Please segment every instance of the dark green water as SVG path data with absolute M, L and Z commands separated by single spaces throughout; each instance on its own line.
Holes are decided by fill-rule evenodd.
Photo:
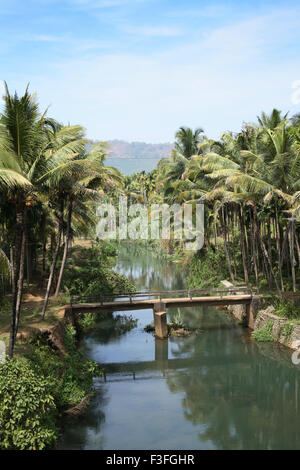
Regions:
M 94 381 L 97 391 L 87 412 L 82 416 L 65 420 L 60 449 L 173 449 L 300 449 L 300 368 L 291 363 L 291 351 L 276 344 L 258 343 L 250 340 L 248 330 L 237 325 L 225 313 L 213 308 L 198 308 L 182 309 L 180 313 L 189 324 L 201 328 L 201 333 L 190 337 L 158 340 L 143 331 L 143 327 L 152 321 L 152 310 L 132 312 L 132 316 L 138 319 L 138 326 L 127 333 L 120 334 L 115 319 L 109 317 L 98 322 L 97 327 L 84 338 L 83 348 L 90 357 L 102 364 L 106 371 L 106 383 L 102 377 Z M 181 289 L 186 283 L 186 276 L 181 266 L 155 259 L 145 251 L 135 251 L 132 247 L 121 252 L 117 269 L 132 278 L 140 289 Z M 177 309 L 168 311 L 169 316 L 179 315 Z

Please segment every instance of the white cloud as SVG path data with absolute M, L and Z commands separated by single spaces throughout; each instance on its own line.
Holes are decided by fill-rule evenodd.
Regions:
M 141 3 L 148 0 L 68 0 L 68 4 L 69 3 L 73 6 L 84 9 L 93 9 L 112 8 L 122 6 L 128 6 L 126 5 Z
M 124 28 L 123 26 L 123 31 L 130 34 L 137 35 L 154 37 L 158 36 L 165 37 L 169 37 L 180 36 L 182 33 L 180 29 L 179 28 L 175 28 L 164 26 L 125 26 Z
M 253 121 L 262 110 L 269 111 L 276 106 L 285 111 L 298 111 L 291 101 L 291 83 L 300 77 L 298 61 L 290 55 L 273 59 L 269 52 L 278 52 L 277 47 L 291 45 L 300 38 L 296 25 L 299 21 L 299 12 L 280 11 L 212 31 L 201 39 L 191 44 L 147 55 L 129 54 L 95 54 L 86 59 L 67 60 L 60 64 L 50 64 L 48 75 L 30 78 L 31 87 L 37 90 L 43 108 L 50 102 L 54 104 L 48 112 L 64 122 L 80 123 L 86 127 L 91 138 L 106 139 L 119 138 L 157 142 L 172 141 L 175 131 L 180 125 L 203 126 L 209 136 L 216 137 L 224 130 L 238 131 L 243 121 Z M 18 76 L 13 85 L 22 90 L 28 79 Z
M 65 38 L 60 36 L 55 36 L 39 34 L 30 34 L 23 37 L 22 36 L 22 40 L 24 40 L 34 42 L 44 42 L 55 43 L 64 42 L 65 40 Z

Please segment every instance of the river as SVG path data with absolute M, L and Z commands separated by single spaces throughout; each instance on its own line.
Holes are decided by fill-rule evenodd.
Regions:
M 300 427 L 300 367 L 292 364 L 290 350 L 275 343 L 257 343 L 250 339 L 249 331 L 236 323 L 228 314 L 215 308 L 196 308 L 169 309 L 168 318 L 180 315 L 190 325 L 200 329 L 199 334 L 186 337 L 173 337 L 166 340 L 156 340 L 153 335 L 145 332 L 143 328 L 153 320 L 152 310 L 135 311 L 127 313 L 138 320 L 137 326 L 126 332 L 120 330 L 118 316 L 125 312 L 119 312 L 98 321 L 93 331 L 85 335 L 81 346 L 86 355 L 102 365 L 106 372 L 105 377 L 95 379 L 95 394 L 86 413 L 80 416 L 66 418 L 63 424 L 63 434 L 59 444 L 60 449 L 108 449 L 112 450 L 141 449 L 195 450 L 200 449 L 300 449 L 299 431 Z M 116 269 L 133 280 L 139 290 L 149 289 L 156 290 L 181 289 L 186 286 L 186 273 L 180 264 L 172 264 L 162 259 L 157 259 L 149 250 L 125 246 L 121 251 Z

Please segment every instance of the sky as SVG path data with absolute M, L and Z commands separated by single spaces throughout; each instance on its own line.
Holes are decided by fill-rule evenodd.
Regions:
M 172 142 L 178 126 L 202 127 L 208 137 L 218 138 L 224 130 L 237 132 L 244 122 L 254 122 L 262 110 L 269 112 L 275 107 L 292 115 L 300 111 L 300 0 L 245 1 L 241 0 L 38 0 L 0 0 L 0 79 L 7 82 L 10 90 L 22 94 L 28 82 L 32 92 L 36 92 L 42 110 L 50 105 L 48 114 L 66 124 L 80 124 L 85 126 L 88 138 L 100 140 L 119 139 L 157 143 Z M 3 96 L 2 81 L 0 91 Z

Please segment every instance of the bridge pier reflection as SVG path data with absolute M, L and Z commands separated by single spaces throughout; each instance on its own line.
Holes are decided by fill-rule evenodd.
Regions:
M 168 339 L 162 339 L 155 337 L 155 362 L 156 362 L 159 369 L 166 369 L 168 366 L 168 343 L 169 343 Z

